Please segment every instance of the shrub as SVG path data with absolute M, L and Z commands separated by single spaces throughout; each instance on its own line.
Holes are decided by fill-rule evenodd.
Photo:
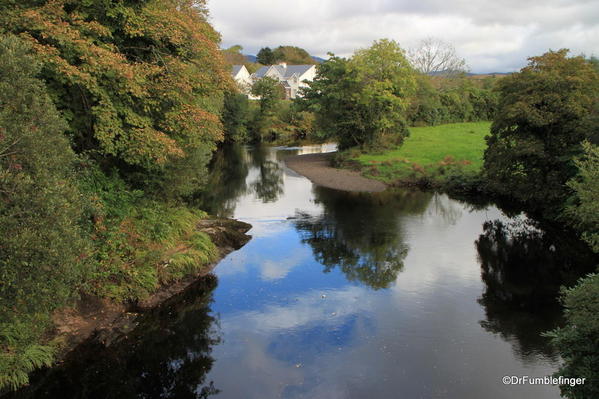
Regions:
M 91 248 L 84 230 L 83 210 L 87 203 L 74 182 L 73 164 L 76 159 L 64 134 L 66 123 L 60 118 L 41 81 L 35 77 L 41 66 L 29 52 L 29 47 L 14 36 L 2 36 L 0 40 L 0 321 L 0 387 L 15 387 L 27 382 L 27 373 L 34 368 L 51 361 L 52 348 L 38 344 L 49 322 L 51 312 L 69 302 L 90 272 L 90 261 Z
M 565 308 L 566 326 L 555 330 L 547 334 L 559 350 L 563 359 L 563 365 L 555 375 L 573 378 L 587 378 L 584 384 L 575 386 L 565 385 L 560 386 L 562 395 L 571 399 L 599 398 L 599 316 L 599 274 L 592 274 L 580 280 L 578 285 L 572 288 L 562 290 L 562 300 Z

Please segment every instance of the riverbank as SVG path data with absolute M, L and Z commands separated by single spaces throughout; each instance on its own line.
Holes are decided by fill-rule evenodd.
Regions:
M 59 360 L 81 343 L 93 336 L 97 337 L 99 341 L 107 345 L 112 341 L 113 337 L 125 334 L 137 325 L 136 318 L 141 314 L 153 309 L 174 296 L 184 291 L 200 278 L 209 274 L 218 263 L 228 254 L 242 247 L 252 238 L 246 234 L 252 226 L 247 223 L 231 219 L 213 218 L 207 218 L 199 221 L 196 227 L 197 232 L 201 232 L 208 235 L 217 249 L 218 253 L 214 260 L 197 271 L 182 278 L 163 285 L 157 288 L 150 296 L 139 301 L 126 303 L 91 295 L 85 295 L 72 307 L 62 309 L 54 313 L 53 317 L 54 329 L 49 335 L 49 341 L 57 342 L 60 349 L 56 359 Z
M 467 123 L 457 123 L 426 127 L 410 127 L 410 134 L 401 146 L 389 149 L 379 153 L 346 153 L 341 163 L 342 167 L 360 171 L 364 177 L 378 180 L 390 186 L 416 186 L 424 188 L 436 188 L 446 191 L 470 191 L 480 184 L 478 178 L 482 169 L 484 152 L 486 148 L 485 137 L 489 134 L 490 122 L 471 122 Z
M 380 192 L 385 190 L 387 186 L 385 183 L 364 177 L 358 172 L 345 169 L 341 169 L 331 166 L 332 153 L 320 153 L 318 154 L 311 154 L 291 156 L 284 159 L 286 165 L 294 171 L 306 177 L 315 184 L 330 188 L 346 191 L 361 192 Z

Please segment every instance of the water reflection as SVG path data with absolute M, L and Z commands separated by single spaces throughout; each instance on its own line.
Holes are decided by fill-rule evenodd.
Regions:
M 144 317 L 133 331 L 107 347 L 94 340 L 84 343 L 65 360 L 64 364 L 36 378 L 37 382 L 19 392 L 16 397 L 23 398 L 206 398 L 219 392 L 212 382 L 206 382 L 206 376 L 215 361 L 211 355 L 213 346 L 221 342 L 215 330 L 215 319 L 211 314 L 212 292 L 217 284 L 216 277 L 207 275 L 184 293 Z
M 208 189 L 203 191 L 194 198 L 194 203 L 201 209 L 206 210 L 209 214 L 218 215 L 224 217 L 229 217 L 233 215 L 237 198 L 246 193 L 248 189 L 246 179 L 248 175 L 249 167 L 246 152 L 242 146 L 235 144 L 225 145 L 225 146 L 215 153 L 209 167 L 210 172 L 206 186 Z
M 538 228 L 530 219 L 516 218 L 506 221 L 497 220 L 484 222 L 483 232 L 475 242 L 481 266 L 484 291 L 479 301 L 485 308 L 486 320 L 480 323 L 486 330 L 498 334 L 511 343 L 517 355 L 525 361 L 530 361 L 542 354 L 556 360 L 557 354 L 546 339 L 540 338 L 540 334 L 554 328 L 560 322 L 561 310 L 558 300 L 560 286 L 572 286 L 581 275 L 592 271 L 596 261 L 593 255 L 583 244 L 564 235 L 556 236 Z
M 276 160 L 268 159 L 272 152 L 270 148 L 265 146 L 256 146 L 250 149 L 250 157 L 252 166 L 258 170 L 257 177 L 250 185 L 258 198 L 265 203 L 270 202 L 275 202 L 283 192 L 283 168 Z
M 50 387 L 35 392 L 38 397 L 205 397 L 219 390 L 218 398 L 384 398 L 398 396 L 409 398 L 559 398 L 557 387 L 536 385 L 506 386 L 500 381 L 503 375 L 545 376 L 555 372 L 556 355 L 538 333 L 555 327 L 557 288 L 579 277 L 582 260 L 579 249 L 567 250 L 566 240 L 546 233 L 489 205 L 459 202 L 442 195 L 410 191 L 387 192 L 373 195 L 345 193 L 315 186 L 283 165 L 282 158 L 296 153 L 323 152 L 331 148 L 317 146 L 291 149 L 234 147 L 215 155 L 210 193 L 204 199 L 210 212 L 251 222 L 253 239 L 240 250 L 232 253 L 217 265 L 219 284 L 211 304 L 213 284 L 184 304 L 168 307 L 127 338 L 102 351 L 92 346 L 68 361 L 70 369 L 46 376 Z M 214 332 L 215 314 L 218 314 L 220 343 Z
M 323 211 L 318 217 L 297 211 L 295 225 L 300 234 L 302 242 L 310 245 L 316 260 L 322 264 L 326 274 L 338 266 L 350 281 L 359 281 L 375 289 L 386 288 L 397 279 L 397 275 L 403 269 L 403 262 L 408 252 L 408 247 L 403 238 L 399 215 L 420 214 L 427 208 L 432 194 L 413 191 L 387 192 L 375 195 L 360 193 L 348 193 L 322 187 L 314 186 L 315 203 L 322 205 Z

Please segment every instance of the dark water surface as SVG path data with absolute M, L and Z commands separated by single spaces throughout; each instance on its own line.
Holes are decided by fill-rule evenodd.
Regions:
M 229 148 L 214 160 L 210 194 L 197 200 L 209 211 L 251 223 L 253 239 L 242 249 L 229 255 L 215 269 L 216 278 L 208 277 L 187 292 L 145 317 L 135 331 L 106 348 L 90 342 L 69 357 L 63 366 L 39 375 L 35 384 L 18 395 L 24 397 L 186 398 L 215 396 L 222 398 L 544 398 L 559 398 L 558 387 L 533 385 L 511 386 L 501 384 L 503 375 L 542 377 L 556 372 L 559 357 L 539 334 L 558 325 L 560 311 L 555 299 L 560 284 L 571 284 L 594 263 L 576 243 L 540 230 L 523 216 L 509 217 L 493 206 L 477 206 L 453 200 L 444 195 L 414 191 L 400 191 L 371 194 L 346 193 L 315 186 L 283 165 L 281 159 L 291 154 L 326 151 L 332 148 L 317 146 L 298 149 L 256 148 Z

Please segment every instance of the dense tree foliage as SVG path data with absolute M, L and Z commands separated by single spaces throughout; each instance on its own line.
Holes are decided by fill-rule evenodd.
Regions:
M 292 65 L 313 64 L 317 63 L 310 55 L 307 51 L 301 48 L 294 46 L 278 46 L 273 52 L 274 62 L 285 62 Z
M 224 106 L 222 114 L 222 120 L 224 127 L 225 141 L 230 142 L 244 142 L 247 138 L 248 125 L 250 118 L 249 98 L 244 94 L 230 92 L 225 95 Z
M 583 232 L 583 238 L 591 247 L 594 251 L 599 253 L 599 146 L 591 144 L 590 142 L 583 142 L 584 153 L 583 156 L 575 161 L 575 163 L 579 171 L 577 177 L 569 181 L 568 185 L 574 192 L 573 204 L 568 207 L 567 214 L 573 218 L 574 222 Z
M 480 87 L 474 84 L 472 80 L 465 77 L 459 78 L 451 78 L 451 84 L 436 84 L 440 87 L 435 87 L 434 83 L 430 76 L 424 75 L 417 75 L 417 87 L 411 101 L 407 116 L 409 124 L 413 126 L 420 126 L 435 125 L 447 123 L 483 121 L 491 120 L 494 116 L 497 108 L 497 93 L 489 88 Z M 448 82 L 450 78 L 441 78 Z
M 183 202 L 201 188 L 206 176 L 206 166 L 218 141 L 223 139 L 221 116 L 224 93 L 234 87 L 218 46 L 219 36 L 209 25 L 204 1 L 181 0 L 113 1 L 5 1 L 0 4 L 1 31 L 16 34 L 23 45 L 14 38 L 2 39 L 0 78 L 0 229 L 0 388 L 25 384 L 28 372 L 53 360 L 47 329 L 53 311 L 68 303 L 81 292 L 119 301 L 137 301 L 155 291 L 161 285 L 193 273 L 215 258 L 216 250 L 207 235 L 196 231 L 197 221 L 206 215 Z
M 219 36 L 206 21 L 206 10 L 203 1 L 181 0 L 152 0 L 141 2 L 102 2 L 61 0 L 48 2 L 31 1 L 11 2 L 2 8 L 1 24 L 30 42 L 43 63 L 42 75 L 47 82 L 58 109 L 64 113 L 69 123 L 69 134 L 77 152 L 89 154 L 104 162 L 163 173 L 177 160 L 186 158 L 188 168 L 205 166 L 193 164 L 199 157 L 194 153 L 210 151 L 222 137 L 222 127 L 218 115 L 222 102 L 222 91 L 231 82 L 218 47 Z
M 485 153 L 485 171 L 491 190 L 527 204 L 530 208 L 543 211 L 546 215 L 555 217 L 562 209 L 564 203 L 570 192 L 565 183 L 576 174 L 574 158 L 582 152 L 581 141 L 596 138 L 599 131 L 599 76 L 592 66 L 582 57 L 567 58 L 567 49 L 531 58 L 528 66 L 517 73 L 502 79 L 499 83 L 499 106 L 488 139 L 488 148 Z
M 39 345 L 38 341 L 48 324 L 51 311 L 68 302 L 89 274 L 87 258 L 91 255 L 90 242 L 82 227 L 83 214 L 86 204 L 74 181 L 74 165 L 76 158 L 64 133 L 67 125 L 59 116 L 42 82 L 35 77 L 40 71 L 41 65 L 28 51 L 30 47 L 13 36 L 2 36 L 0 40 L 0 351 L 0 387 L 21 385 L 27 381 L 27 372 L 50 361 L 52 349 Z
M 278 80 L 268 77 L 263 77 L 255 82 L 251 89 L 251 94 L 259 98 L 259 107 L 254 114 L 251 129 L 251 137 L 252 141 L 271 140 L 275 138 L 269 132 L 272 127 L 276 122 L 275 111 L 278 105 L 285 97 L 285 93 L 284 89 Z
M 257 62 L 263 65 L 271 65 L 275 63 L 276 63 L 276 59 L 272 50 L 268 47 L 261 48 L 257 55 Z
M 254 96 L 259 97 L 260 110 L 264 115 L 271 113 L 277 105 L 277 102 L 285 97 L 284 90 L 280 83 L 275 79 L 269 77 L 265 77 L 256 81 L 252 87 L 251 91 Z
M 370 48 L 359 50 L 349 59 L 332 56 L 329 60 L 320 66 L 316 78 L 305 94 L 306 105 L 316 113 L 319 127 L 330 136 L 336 138 L 341 149 L 358 146 L 386 143 L 400 143 L 408 133 L 406 126 L 406 113 L 411 95 L 415 88 L 415 75 L 403 51 L 396 42 L 384 39 L 374 42 Z
M 563 290 L 563 303 L 565 308 L 566 326 L 558 329 L 547 335 L 553 338 L 554 343 L 561 353 L 564 363 L 555 375 L 572 378 L 586 378 L 585 383 L 580 385 L 560 385 L 561 392 L 564 397 L 572 399 L 578 399 L 595 398 L 599 396 L 599 316 L 599 274 L 593 274 L 581 280 L 579 284 L 573 288 Z

